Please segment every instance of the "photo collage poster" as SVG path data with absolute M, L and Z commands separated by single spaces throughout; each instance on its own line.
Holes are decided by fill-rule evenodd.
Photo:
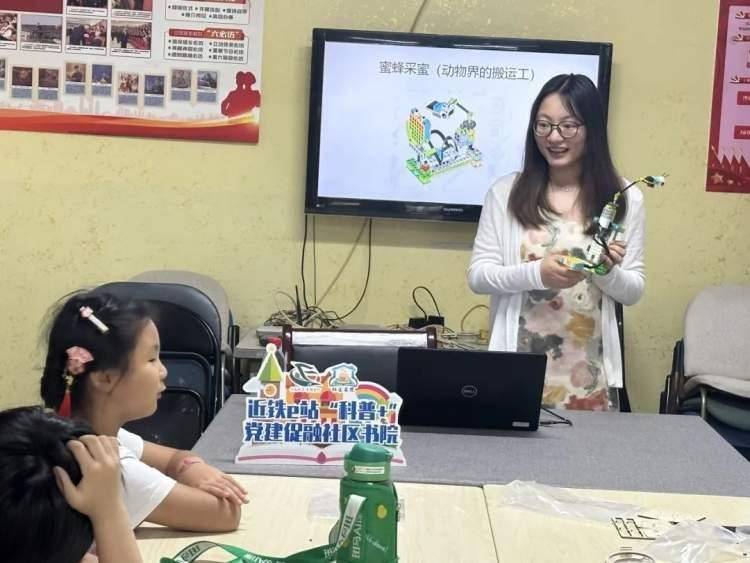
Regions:
M 259 137 L 263 12 L 263 0 L 0 0 L 0 129 L 257 143 Z

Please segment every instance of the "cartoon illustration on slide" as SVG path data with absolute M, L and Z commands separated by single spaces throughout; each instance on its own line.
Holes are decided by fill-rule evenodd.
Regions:
M 433 101 L 426 106 L 433 118 L 440 120 L 441 128 L 444 121 L 448 128 L 454 126 L 454 115 L 458 117 L 457 109 L 462 110 L 465 115 L 456 128 L 452 135 L 447 135 L 437 128 L 433 128 L 432 121 L 420 113 L 419 109 L 413 108 L 406 123 L 406 132 L 410 147 L 416 152 L 416 156 L 406 161 L 406 167 L 423 184 L 428 184 L 435 175 L 454 170 L 464 165 L 481 166 L 482 154 L 474 145 L 476 134 L 476 122 L 473 118 L 473 114 L 455 98 L 450 98 L 447 102 Z

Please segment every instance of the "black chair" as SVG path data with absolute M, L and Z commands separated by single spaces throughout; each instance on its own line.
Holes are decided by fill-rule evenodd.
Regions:
M 136 299 L 146 302 L 153 312 L 160 335 L 162 350 L 161 358 L 168 370 L 166 388 L 190 389 L 199 394 L 203 405 L 202 426 L 206 426 L 218 411 L 223 397 L 221 331 L 220 317 L 212 301 L 202 292 L 193 287 L 180 284 L 129 282 L 113 282 L 98 287 L 95 292 L 112 294 L 123 299 Z
M 205 408 L 201 395 L 192 389 L 182 388 L 167 388 L 162 395 L 156 413 L 149 417 L 131 422 L 125 425 L 126 430 L 137 434 L 145 440 L 178 449 L 190 450 L 200 437 L 205 427 Z
M 212 382 L 212 368 L 205 357 L 199 354 L 190 352 L 176 352 L 166 351 L 160 353 L 160 358 L 168 370 L 167 383 L 167 388 L 189 389 L 198 393 L 203 404 L 203 412 L 207 414 L 206 409 L 206 399 L 214 395 L 214 390 Z
M 234 392 L 238 392 L 239 386 L 239 364 L 234 358 L 234 350 L 239 340 L 239 326 L 235 324 L 227 293 L 218 281 L 211 277 L 200 273 L 184 270 L 149 270 L 134 276 L 128 280 L 132 282 L 180 284 L 193 287 L 204 293 L 213 303 L 219 313 L 221 329 L 220 343 L 222 347 L 223 367 L 222 373 L 226 374 L 224 385 L 228 391 L 233 388 Z

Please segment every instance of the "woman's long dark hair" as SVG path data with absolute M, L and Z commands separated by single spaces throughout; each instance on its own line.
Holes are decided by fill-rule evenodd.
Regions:
M 594 217 L 600 213 L 604 205 L 611 200 L 615 192 L 623 187 L 622 181 L 613 164 L 609 148 L 603 104 L 597 88 L 587 76 L 578 74 L 563 74 L 551 78 L 542 88 L 532 106 L 526 137 L 523 169 L 514 183 L 509 199 L 509 209 L 524 227 L 539 227 L 547 223 L 549 217 L 555 215 L 547 197 L 547 187 L 549 179 L 549 165 L 539 150 L 534 132 L 534 123 L 543 100 L 551 94 L 558 94 L 568 110 L 585 125 L 586 136 L 582 166 L 580 202 L 589 230 Z M 622 198 L 615 221 L 621 221 L 626 211 L 626 201 Z

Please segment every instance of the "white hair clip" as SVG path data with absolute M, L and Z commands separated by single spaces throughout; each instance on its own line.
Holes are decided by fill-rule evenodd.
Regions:
M 109 327 L 94 315 L 93 311 L 90 307 L 86 306 L 82 306 L 79 310 L 81 317 L 88 320 L 103 334 L 109 333 Z

